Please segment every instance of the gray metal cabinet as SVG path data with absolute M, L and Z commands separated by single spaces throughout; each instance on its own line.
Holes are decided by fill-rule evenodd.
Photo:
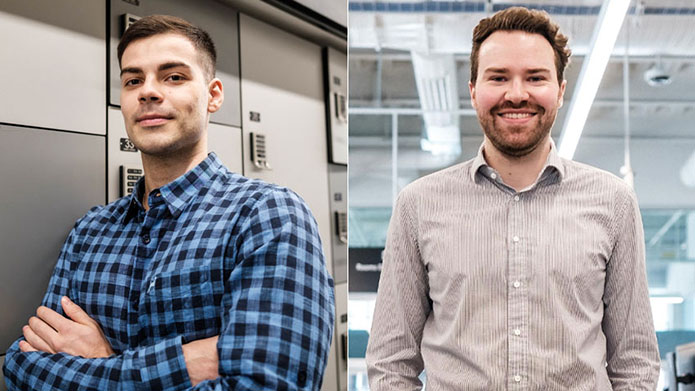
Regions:
M 123 30 L 125 13 L 140 17 L 155 14 L 165 14 L 180 17 L 202 28 L 208 32 L 216 45 L 217 57 L 217 77 L 222 81 L 225 94 L 225 101 L 221 109 L 210 117 L 212 122 L 234 126 L 241 127 L 239 93 L 239 49 L 238 26 L 238 12 L 230 7 L 217 1 L 209 0 L 192 1 L 188 0 L 140 0 L 137 6 L 124 1 L 113 0 L 109 9 L 110 30 L 109 51 L 110 55 L 109 74 L 109 103 L 120 107 L 120 71 L 117 54 L 117 46 Z
M 21 336 L 21 328 L 39 305 L 63 243 L 76 220 L 85 214 L 92 206 L 104 203 L 105 174 L 105 138 L 100 136 L 0 125 L 0 176 L 4 184 L 0 187 L 0 281 L 0 306 L 7 316 L 0 316 L 0 352 L 4 352 L 15 339 Z
M 89 0 L 1 0 L 0 5 L 0 63 L 2 67 L 0 74 L 0 122 L 105 135 L 106 62 L 105 43 L 105 2 Z

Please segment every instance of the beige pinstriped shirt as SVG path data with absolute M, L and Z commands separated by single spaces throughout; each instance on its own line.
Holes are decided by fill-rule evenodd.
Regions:
M 558 157 L 554 145 L 537 182 L 519 193 L 504 184 L 497 173 L 485 163 L 481 148 L 477 158 L 422 178 L 407 186 L 400 194 L 390 225 L 367 356 L 370 390 L 416 390 L 422 388 L 417 376 L 425 368 L 428 391 L 447 390 L 644 390 L 655 391 L 660 366 L 648 295 L 642 222 L 634 193 L 624 182 L 610 173 Z

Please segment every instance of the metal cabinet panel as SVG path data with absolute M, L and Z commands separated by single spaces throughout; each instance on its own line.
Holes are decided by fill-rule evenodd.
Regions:
M 0 278 L 0 307 L 5 315 L 0 316 L 0 351 L 6 350 L 13 340 L 21 336 L 21 328 L 39 305 L 65 238 L 77 219 L 84 215 L 91 207 L 104 202 L 105 138 L 100 136 L 0 125 L 0 178 L 5 185 L 0 186 Z
M 4 378 L 4 375 L 2 370 L 0 370 L 0 391 L 5 391 L 7 390 Z M 5 358 L 4 356 L 0 356 L 0 368 L 2 368 L 4 364 L 4 360 Z
M 112 202 L 121 197 L 119 184 L 120 178 L 119 170 L 121 165 L 142 168 L 142 163 L 139 151 L 135 152 L 126 148 L 121 148 L 121 145 L 129 142 L 125 127 L 123 116 L 118 108 L 108 107 L 108 114 L 107 157 L 107 188 L 108 202 Z
M 210 123 L 208 127 L 208 150 L 215 152 L 222 162 L 230 171 L 241 174 L 243 173 L 242 152 L 242 133 L 240 128 L 233 127 Z
M 109 102 L 113 105 L 120 106 L 120 71 L 117 54 L 117 47 L 122 33 L 123 23 L 122 18 L 126 13 L 141 17 L 154 14 L 166 14 L 180 17 L 202 28 L 209 33 L 215 44 L 217 53 L 217 77 L 222 81 L 225 95 L 225 101 L 221 109 L 210 117 L 211 122 L 235 126 L 241 126 L 239 94 L 239 55 L 238 12 L 230 7 L 217 1 L 207 0 L 196 1 L 182 0 L 140 0 L 137 6 L 124 1 L 112 0 L 109 14 L 110 26 Z
M 347 108 L 348 104 L 347 100 L 348 96 L 347 85 L 347 55 L 332 48 L 324 48 L 323 54 L 324 64 L 324 87 L 326 91 L 326 114 L 328 137 L 329 159 L 332 163 L 348 165 L 348 121 Z
M 89 0 L 2 0 L 0 5 L 0 61 L 2 68 L 0 79 L 2 90 L 0 97 L 0 122 L 98 134 L 105 134 L 106 63 L 105 42 L 105 2 Z
M 296 2 L 301 4 L 306 7 L 339 24 L 342 26 L 347 27 L 348 12 L 348 8 L 345 0 L 295 0 Z
M 333 276 L 336 284 L 347 282 L 348 252 L 347 233 L 348 229 L 347 225 L 348 201 L 347 166 L 335 165 L 329 165 L 329 172 L 330 200 L 332 231 L 332 235 L 331 239 L 332 245 L 333 271 Z

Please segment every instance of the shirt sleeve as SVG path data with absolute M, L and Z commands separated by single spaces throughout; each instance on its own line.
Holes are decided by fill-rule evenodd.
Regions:
M 604 314 L 602 326 L 606 338 L 607 350 L 607 370 L 614 390 L 655 390 L 660 366 L 660 360 L 650 305 L 646 274 L 644 233 L 638 205 L 634 192 L 629 190 L 624 192 L 625 196 L 618 208 L 615 237 L 616 241 L 612 254 L 606 266 L 606 277 L 604 295 Z
M 428 293 L 429 288 L 426 270 L 418 248 L 416 219 L 408 191 L 404 190 L 398 198 L 389 227 L 372 326 L 366 356 L 370 389 L 374 391 L 387 390 L 418 390 L 422 388 L 422 384 L 418 377 L 423 369 L 420 347 L 425 322 L 431 310 L 431 304 Z
M 265 195 L 250 211 L 230 252 L 230 258 L 235 259 L 236 264 L 230 276 L 223 301 L 226 309 L 222 322 L 223 329 L 218 340 L 219 369 L 220 377 L 214 380 L 202 382 L 196 386 L 197 390 L 320 390 L 330 348 L 334 321 L 334 298 L 332 278 L 327 273 L 316 222 L 302 200 L 289 190 L 278 190 Z
M 20 338 L 11 345 L 7 352 L 3 369 L 7 386 L 10 391 L 17 390 L 153 390 L 161 389 L 180 390 L 190 386 L 182 350 L 182 338 L 178 337 L 161 341 L 156 344 L 125 351 L 118 355 L 99 359 L 78 357 L 63 353 L 55 354 L 40 352 L 21 352 L 19 345 Z M 64 315 L 59 304 L 61 296 L 69 294 L 72 261 L 78 222 L 69 235 L 62 249 L 42 304 Z

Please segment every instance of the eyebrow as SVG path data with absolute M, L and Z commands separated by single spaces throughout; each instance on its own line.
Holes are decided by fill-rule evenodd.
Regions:
M 484 70 L 484 73 L 507 73 L 509 69 L 505 68 L 499 68 L 491 67 L 493 68 L 488 68 Z
M 163 64 L 158 67 L 159 72 L 174 68 L 185 68 L 190 70 L 191 67 L 187 64 L 182 62 L 169 62 Z M 125 73 L 139 74 L 143 73 L 142 69 L 137 67 L 126 67 L 121 70 L 120 74 L 121 78 Z
M 484 70 L 484 73 L 505 73 L 509 72 L 507 68 L 498 68 L 494 67 L 492 68 L 488 68 Z M 544 68 L 534 68 L 526 71 L 526 73 L 530 74 L 541 73 L 550 73 L 551 71 L 550 69 Z
M 533 68 L 535 69 L 530 69 L 526 72 L 531 74 L 538 73 L 551 73 L 551 70 L 546 68 Z

